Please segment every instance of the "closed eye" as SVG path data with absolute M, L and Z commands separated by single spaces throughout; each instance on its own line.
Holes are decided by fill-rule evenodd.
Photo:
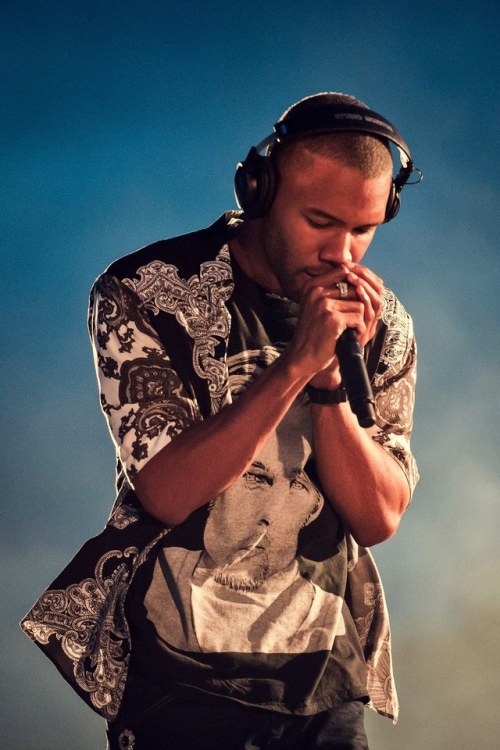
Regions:
M 315 229 L 326 229 L 334 227 L 338 227 L 342 226 L 342 222 L 335 217 L 330 216 L 326 214 L 318 213 L 305 215 L 305 220 L 309 226 Z
M 366 226 L 358 227 L 353 230 L 353 234 L 360 236 L 362 235 L 371 233 L 375 231 L 376 227 L 376 225 L 368 225 Z
M 321 220 L 316 220 L 309 217 L 305 217 L 307 222 L 312 228 L 320 229 L 324 229 L 328 228 L 332 226 L 336 226 L 335 224 L 329 221 Z
M 316 213 L 303 214 L 308 225 L 313 229 L 324 230 L 337 227 L 346 229 L 346 225 L 341 220 L 334 216 L 320 212 Z M 361 236 L 365 234 L 370 234 L 374 232 L 378 225 L 376 224 L 370 224 L 352 228 L 352 235 Z

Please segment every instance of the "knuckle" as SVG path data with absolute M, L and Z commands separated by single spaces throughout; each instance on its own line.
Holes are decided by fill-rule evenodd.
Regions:
M 304 286 L 302 292 L 302 299 L 304 303 L 311 302 L 315 302 L 323 296 L 323 291 L 322 287 L 314 286 Z
M 325 294 L 325 288 L 322 286 L 313 286 L 310 293 L 311 298 L 315 300 L 324 298 Z

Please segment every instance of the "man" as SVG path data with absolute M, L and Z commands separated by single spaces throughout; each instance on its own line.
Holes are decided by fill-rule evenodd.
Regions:
M 418 474 L 409 448 L 415 379 L 415 347 L 410 319 L 396 298 L 362 261 L 378 226 L 397 213 L 400 191 L 413 168 L 404 143 L 387 122 L 345 94 L 320 94 L 303 100 L 286 111 L 264 157 L 254 148 L 237 172 L 236 191 L 243 212 L 228 213 L 209 229 L 147 247 L 114 263 L 97 281 L 91 296 L 90 322 L 103 408 L 119 454 L 118 499 L 106 531 L 84 550 L 29 614 L 22 626 L 45 649 L 80 693 L 109 720 L 109 747 L 157 750 L 164 748 L 367 748 L 362 709 L 366 703 L 394 719 L 397 714 L 384 597 L 374 564 L 367 548 L 392 536 L 408 504 Z M 362 429 L 346 398 L 335 347 L 346 329 L 355 329 L 369 367 L 376 407 L 376 425 Z M 90 636 L 73 637 L 83 612 L 99 622 Z M 400 147 L 403 165 L 394 182 L 388 138 Z M 55 641 L 61 641 L 63 655 L 55 655 Z

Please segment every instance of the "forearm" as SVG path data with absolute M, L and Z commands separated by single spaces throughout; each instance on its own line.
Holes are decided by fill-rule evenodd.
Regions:
M 263 372 L 238 398 L 234 403 L 209 419 L 194 424 L 176 437 L 144 466 L 134 481 L 134 487 L 143 505 L 149 513 L 168 525 L 177 525 L 187 518 L 189 514 L 214 498 L 230 486 L 248 469 L 263 443 L 276 428 L 309 378 L 293 365 L 286 352 Z
M 410 493 L 405 475 L 394 459 L 376 442 L 370 437 L 370 433 L 359 426 L 348 403 L 332 406 L 312 405 L 315 462 L 324 492 L 358 542 L 364 546 L 369 546 L 385 540 L 397 530 L 400 519 L 409 501 Z

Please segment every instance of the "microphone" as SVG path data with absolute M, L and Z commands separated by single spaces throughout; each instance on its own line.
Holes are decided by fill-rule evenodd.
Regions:
M 356 330 L 352 328 L 347 328 L 338 339 L 335 352 L 339 362 L 342 383 L 346 391 L 351 408 L 358 420 L 360 426 L 366 428 L 374 425 L 376 420 L 374 399 L 363 356 L 362 349 L 359 343 Z

